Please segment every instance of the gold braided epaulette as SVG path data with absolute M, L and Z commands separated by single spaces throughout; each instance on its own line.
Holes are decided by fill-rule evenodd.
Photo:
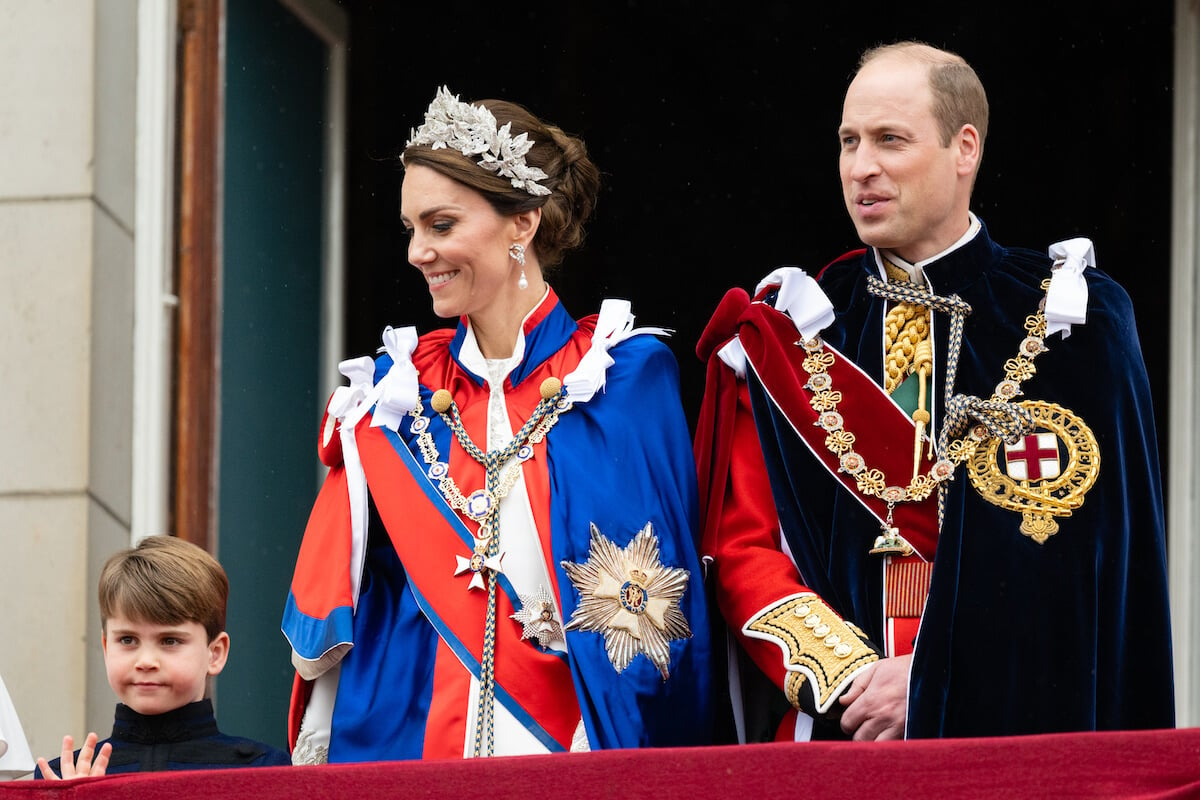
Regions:
M 784 652 L 784 665 L 789 672 L 804 675 L 808 680 L 803 682 L 788 676 L 786 693 L 793 706 L 802 707 L 799 694 L 804 685 L 811 686 L 816 713 L 825 713 L 854 677 L 869 665 L 879 659 L 879 655 L 866 640 L 861 631 L 844 621 L 814 593 L 803 593 L 782 600 L 768 607 L 747 622 L 741 630 L 746 636 L 777 643 Z

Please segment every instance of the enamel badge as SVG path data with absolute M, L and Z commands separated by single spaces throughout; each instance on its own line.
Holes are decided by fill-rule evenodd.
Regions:
M 554 645 L 562 645 L 564 641 L 563 629 L 556 616 L 556 611 L 551 596 L 544 586 L 539 586 L 536 592 L 531 595 L 520 594 L 521 609 L 509 617 L 523 625 L 522 640 L 535 639 L 544 650 Z
M 657 668 L 665 681 L 669 677 L 670 641 L 691 637 L 691 631 L 678 603 L 688 585 L 688 570 L 664 566 L 660 560 L 658 540 L 648 523 L 623 550 L 592 525 L 589 559 L 581 564 L 564 561 L 560 564 L 580 595 L 580 601 L 564 630 L 596 631 L 603 634 L 608 657 L 617 673 L 621 673 L 639 652 L 646 655 Z
M 1082 419 L 1063 407 L 1043 401 L 1023 401 L 1018 404 L 1032 413 L 1035 429 L 1010 445 L 994 438 L 980 444 L 968 463 L 968 474 L 972 484 L 984 499 L 996 505 L 1022 514 L 1021 532 L 1040 544 L 1059 531 L 1056 517 L 1066 517 L 1083 504 L 1085 495 L 1095 483 L 1100 470 L 1100 455 L 1094 434 Z

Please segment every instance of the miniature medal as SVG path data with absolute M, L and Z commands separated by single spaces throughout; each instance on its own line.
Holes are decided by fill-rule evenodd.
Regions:
M 521 623 L 523 627 L 522 640 L 535 639 L 542 648 L 547 649 L 556 644 L 563 644 L 565 639 L 562 627 L 558 620 L 552 598 L 544 586 L 539 586 L 537 592 L 530 595 L 520 594 L 521 608 L 509 618 Z

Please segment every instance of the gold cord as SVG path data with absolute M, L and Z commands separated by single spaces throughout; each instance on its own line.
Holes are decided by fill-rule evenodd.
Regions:
M 911 374 L 918 374 L 918 403 L 911 415 L 916 424 L 913 454 L 913 479 L 920 474 L 924 433 L 931 420 L 927 398 L 927 389 L 933 370 L 929 323 L 930 310 L 926 306 L 900 301 L 889 310 L 885 320 L 885 390 L 891 395 Z M 885 260 L 883 261 L 889 281 L 910 281 L 910 275 L 903 269 Z
M 917 346 L 929 338 L 929 309 L 925 306 L 902 301 L 894 304 L 887 314 L 884 325 L 885 371 L 885 390 L 891 395 L 916 368 Z M 884 264 L 889 280 L 898 281 L 909 281 L 909 275 L 905 270 L 885 260 Z

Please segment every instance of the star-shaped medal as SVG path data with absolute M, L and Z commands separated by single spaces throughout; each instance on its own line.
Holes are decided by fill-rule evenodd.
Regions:
M 688 570 L 664 566 L 660 561 L 658 540 L 648 523 L 623 550 L 592 525 L 589 559 L 581 564 L 563 561 L 561 565 L 582 597 L 564 630 L 596 631 L 604 635 L 606 651 L 615 670 L 620 674 L 639 652 L 645 654 L 658 669 L 665 681 L 669 676 L 670 641 L 691 637 L 690 628 L 678 604 L 688 584 Z
M 563 643 L 565 639 L 562 627 L 557 618 L 553 601 L 545 587 L 539 586 L 537 592 L 530 595 L 520 594 L 522 608 L 509 617 L 523 624 L 522 640 L 535 639 L 542 648 L 547 649 L 556 643 Z

